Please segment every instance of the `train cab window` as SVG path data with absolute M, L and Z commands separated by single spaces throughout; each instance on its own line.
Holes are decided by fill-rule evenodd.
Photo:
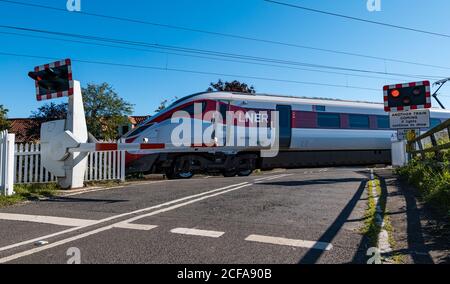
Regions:
M 349 124 L 350 128 L 366 129 L 370 128 L 370 123 L 369 116 L 365 115 L 360 115 L 350 114 L 349 117 Z
M 323 128 L 340 128 L 341 124 L 340 114 L 326 113 L 319 113 L 317 114 L 318 120 L 318 127 Z
M 389 117 L 387 116 L 378 116 L 377 119 L 377 125 L 379 129 L 389 129 L 390 127 Z
M 196 103 L 192 103 L 185 107 L 180 110 L 180 111 L 184 111 L 188 113 L 191 116 L 193 116 L 195 112 L 195 104 L 199 104 L 200 102 L 194 102 Z M 206 108 L 206 102 L 201 102 L 202 107 L 201 113 L 203 114 Z

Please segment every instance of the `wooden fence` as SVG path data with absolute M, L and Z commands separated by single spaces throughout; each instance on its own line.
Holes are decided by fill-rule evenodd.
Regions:
M 450 150 L 450 120 L 447 121 L 432 129 L 408 143 L 408 152 L 412 157 L 416 157 L 419 154 L 422 159 L 426 159 L 426 154 L 429 153 L 434 154 L 434 158 L 440 161 L 442 160 L 444 151 Z

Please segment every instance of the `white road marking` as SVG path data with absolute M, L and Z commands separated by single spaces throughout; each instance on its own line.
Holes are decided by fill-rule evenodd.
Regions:
M 122 222 L 114 225 L 114 228 L 128 229 L 132 230 L 136 230 L 149 231 L 159 226 L 153 225 L 134 224 Z
M 113 226 L 107 226 L 98 229 L 81 234 L 76 236 L 58 241 L 57 242 L 45 245 L 19 253 L 6 257 L 0 259 L 0 263 L 4 263 L 26 256 L 31 255 L 38 252 L 52 248 L 83 238 L 102 232 L 113 228 Z
M 89 226 L 94 224 L 98 221 L 96 220 L 79 219 L 73 218 L 56 217 L 50 216 L 28 215 L 22 214 L 18 214 L 0 213 L 0 220 L 8 220 L 13 221 L 30 222 L 48 224 L 64 226 L 73 227 L 80 227 Z
M 120 185 L 111 187 L 103 188 L 96 188 L 89 190 L 79 190 L 75 192 L 70 193 L 61 195 L 61 197 L 67 197 L 85 194 L 103 191 L 117 189 L 122 189 L 126 187 L 129 187 L 137 185 L 149 185 L 159 183 L 169 182 L 169 180 L 161 180 L 159 181 L 154 181 L 138 183 L 132 183 L 124 185 Z
M 244 182 L 242 183 L 236 184 L 212 190 L 198 194 L 188 196 L 178 199 L 157 205 L 150 207 L 137 210 L 130 212 L 117 215 L 113 216 L 100 220 L 91 225 L 95 225 L 114 220 L 120 218 L 156 209 L 174 204 L 180 202 L 205 195 L 238 186 L 248 184 L 248 182 Z M 61 235 L 73 232 L 88 226 L 83 227 L 77 227 L 65 230 L 44 236 L 21 242 L 6 246 L 0 248 L 0 252 L 21 246 L 36 242 L 43 239 L 47 239 Z
M 236 184 L 185 197 L 150 207 L 109 217 L 101 220 L 96 221 L 93 225 L 96 225 L 116 219 L 141 213 L 163 207 L 178 203 L 185 200 L 194 199 L 189 201 L 145 214 L 108 226 L 104 227 L 79 235 L 42 247 L 26 251 L 6 257 L 0 259 L 0 263 L 3 263 L 42 251 L 70 242 L 110 229 L 116 225 L 124 222 L 131 223 L 137 220 L 169 211 L 209 198 L 217 196 L 240 189 L 246 187 L 253 185 L 247 182 L 242 183 Z M 32 243 L 43 239 L 47 239 L 79 230 L 89 226 L 83 227 L 76 227 L 45 236 L 17 243 L 0 248 L 0 252 Z M 272 176 L 267 178 L 273 179 L 291 175 L 286 175 Z
M 204 196 L 179 204 L 175 205 L 149 213 L 131 218 L 121 222 L 103 227 L 78 235 L 58 241 L 54 243 L 37 248 L 32 249 L 28 250 L 12 255 L 6 257 L 0 258 L 0 263 L 4 263 L 20 258 L 27 256 L 59 246 L 68 243 L 102 232 L 108 230 L 112 228 L 116 225 L 123 223 L 130 223 L 143 218 L 153 216 L 162 213 L 166 212 L 204 200 L 210 198 L 234 191 L 246 187 L 250 186 L 253 184 L 246 183 L 242 183 L 242 185 L 229 189 L 218 192 L 208 195 Z M 41 237 L 37 239 L 40 240 L 44 239 L 46 237 Z M 218 190 L 213 190 L 212 192 Z
M 332 244 L 328 243 L 311 241 L 299 240 L 283 238 L 266 236 L 258 235 L 250 235 L 244 240 L 248 241 L 278 245 L 289 246 L 307 248 L 309 248 L 328 251 L 332 249 Z
M 197 229 L 181 228 L 174 228 L 176 229 L 172 229 L 170 232 L 177 234 L 189 235 L 200 236 L 215 238 L 218 238 L 222 236 L 225 232 L 216 231 L 202 230 Z

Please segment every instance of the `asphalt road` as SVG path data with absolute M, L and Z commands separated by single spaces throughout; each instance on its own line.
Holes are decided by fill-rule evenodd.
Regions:
M 73 248 L 80 252 L 81 263 L 169 263 L 178 264 L 203 263 L 207 264 L 280 263 L 365 263 L 367 246 L 359 231 L 362 226 L 366 201 L 365 187 L 368 171 L 364 168 L 329 168 L 316 169 L 280 170 L 247 177 L 226 178 L 218 177 L 205 178 L 201 177 L 190 180 L 158 181 L 74 195 L 0 209 L 0 263 L 66 263 L 73 260 Z

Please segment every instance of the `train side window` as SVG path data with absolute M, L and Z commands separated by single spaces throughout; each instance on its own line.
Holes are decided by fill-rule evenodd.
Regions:
M 219 107 L 219 111 L 222 117 L 222 119 L 225 123 L 226 121 L 226 117 L 228 109 L 228 104 L 224 103 L 220 103 Z
M 318 116 L 318 127 L 323 128 L 340 128 L 341 124 L 340 114 L 326 113 L 318 113 L 317 118 Z
M 430 124 L 430 128 L 434 128 L 441 124 L 442 123 L 440 119 L 432 118 L 431 117 Z
M 377 125 L 379 129 L 389 129 L 390 127 L 389 117 L 387 116 L 378 116 L 377 119 Z
M 369 116 L 365 115 L 360 115 L 350 114 L 349 117 L 349 122 L 350 128 L 366 129 L 370 128 L 370 121 Z

